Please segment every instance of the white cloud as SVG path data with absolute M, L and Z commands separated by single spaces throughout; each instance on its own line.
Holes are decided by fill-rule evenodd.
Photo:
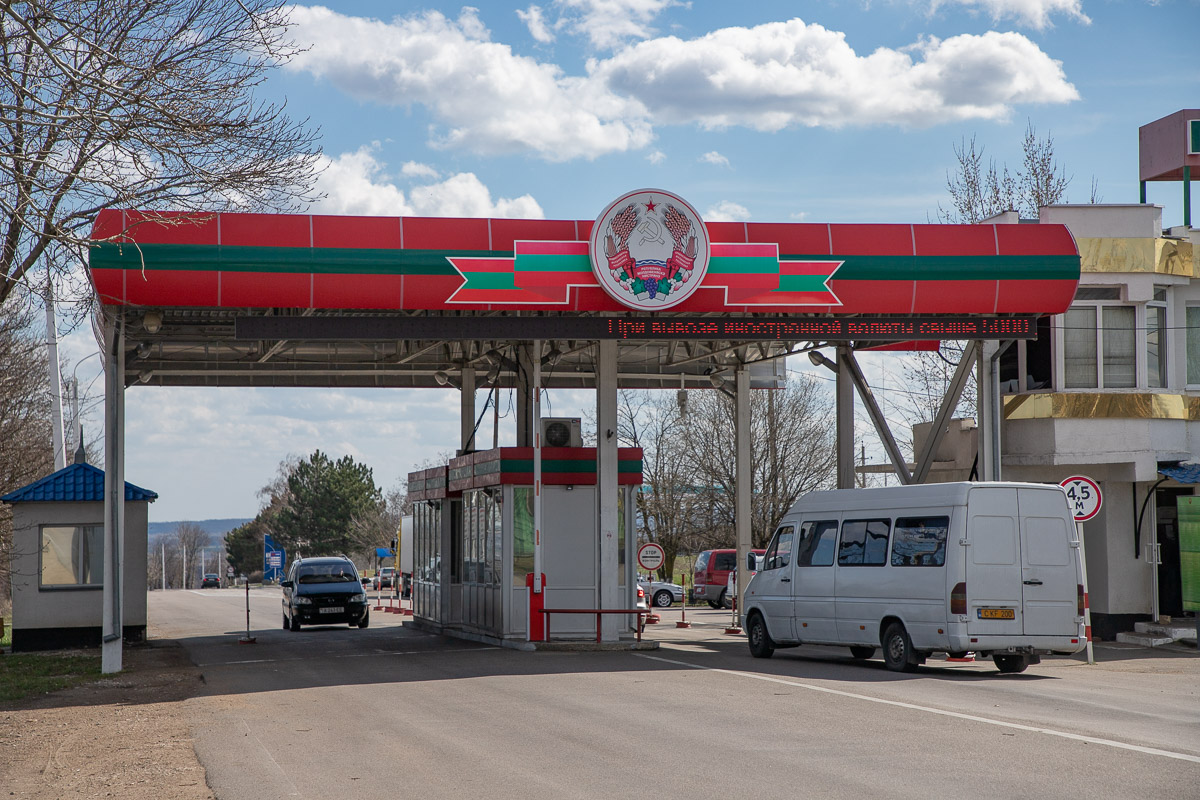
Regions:
M 342 15 L 321 7 L 292 7 L 293 33 L 314 45 L 288 65 L 325 79 L 354 97 L 386 105 L 427 107 L 435 121 L 430 131 L 430 146 L 463 149 L 484 154 L 528 152 L 552 162 L 641 149 L 653 141 L 653 126 L 697 124 L 705 128 L 743 127 L 770 132 L 798 126 L 894 125 L 919 128 L 971 119 L 1006 120 L 1017 104 L 1064 103 L 1079 98 L 1060 65 L 1022 34 L 1010 32 L 923 39 L 903 49 L 880 48 L 860 56 L 841 33 L 795 19 L 748 28 L 723 28 L 691 41 L 667 37 L 638 42 L 605 59 L 590 59 L 584 76 L 567 76 L 559 66 L 514 54 L 509 46 L 493 42 L 471 8 L 454 21 L 434 11 L 397 18 L 389 23 Z M 608 8 L 601 0 L 565 0 L 559 5 L 586 15 Z
M 1082 12 L 1082 0 L 930 0 L 930 14 L 935 13 L 940 7 L 953 4 L 962 5 L 972 9 L 979 7 L 986 11 L 995 22 L 1004 19 L 1014 19 L 1020 24 L 1040 30 L 1051 26 L 1050 16 L 1057 13 L 1073 18 L 1083 24 L 1090 24 L 1091 19 Z
M 406 177 L 413 178 L 422 178 L 435 179 L 439 176 L 437 170 L 431 166 L 413 161 L 407 161 L 401 167 L 401 174 Z
M 655 165 L 662 163 L 667 158 L 666 154 L 659 150 L 655 150 L 646 156 L 646 160 Z
M 564 10 L 563 24 L 573 32 L 586 36 L 594 47 L 605 49 L 614 48 L 632 39 L 647 39 L 655 33 L 650 24 L 665 9 L 681 4 L 675 0 L 556 0 L 556 4 Z
M 902 51 L 882 47 L 863 57 L 851 48 L 843 34 L 797 19 L 749 28 L 726 28 L 688 42 L 671 37 L 639 43 L 594 66 L 591 78 L 602 81 L 609 90 L 639 100 L 660 124 L 698 123 L 707 128 L 742 126 L 772 132 L 796 125 L 832 127 L 887 124 L 920 127 L 966 119 L 1003 119 L 1017 103 L 1060 103 L 1077 99 L 1078 93 L 1065 78 L 1060 62 L 1052 60 L 1026 37 L 1012 32 L 924 39 Z
M 531 35 L 537 42 L 548 43 L 554 41 L 554 35 L 545 20 L 541 7 L 532 4 L 527 10 L 517 10 L 516 14 L 525 24 Z
M 729 159 L 716 151 L 710 151 L 700 156 L 698 160 L 702 162 L 718 166 L 730 167 Z
M 723 201 L 715 206 L 708 209 L 703 215 L 704 221 L 723 222 L 741 222 L 750 220 L 751 216 L 750 211 L 745 207 L 731 201 Z
M 809 212 L 805 211 L 798 212 L 794 212 L 788 216 L 790 220 L 797 222 L 802 222 L 806 220 L 809 216 Z
M 438 182 L 430 182 L 411 186 L 407 194 L 394 183 L 386 171 L 386 165 L 375 158 L 373 144 L 351 153 L 344 153 L 333 159 L 323 156 L 324 168 L 318 178 L 316 189 L 326 196 L 310 209 L 316 213 L 391 216 L 407 215 L 481 217 L 544 218 L 544 211 L 532 196 L 492 199 L 489 189 L 472 173 L 458 173 Z M 402 170 L 407 177 L 437 178 L 437 173 L 432 168 L 408 162 Z
M 641 148 L 650 142 L 653 133 L 638 102 L 612 94 L 595 80 L 565 76 L 559 67 L 514 54 L 508 45 L 493 43 L 470 8 L 454 21 L 434 11 L 396 19 L 390 23 L 339 14 L 322 7 L 295 7 L 291 9 L 292 32 L 298 41 L 312 41 L 313 47 L 289 62 L 288 69 L 305 71 L 327 80 L 354 97 L 387 105 L 426 105 L 439 122 L 431 133 L 432 146 L 461 148 L 488 154 L 531 151 L 552 162 Z

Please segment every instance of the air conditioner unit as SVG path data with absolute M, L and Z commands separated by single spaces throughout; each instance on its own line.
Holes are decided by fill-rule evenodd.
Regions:
M 542 418 L 541 422 L 542 428 L 542 445 L 548 447 L 582 447 L 581 418 Z

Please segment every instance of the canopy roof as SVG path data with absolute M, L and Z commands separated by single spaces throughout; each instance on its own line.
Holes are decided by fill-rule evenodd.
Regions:
M 673 387 L 743 363 L 770 359 L 836 339 L 818 326 L 799 331 L 796 321 L 951 315 L 996 318 L 1064 312 L 1079 280 L 1079 255 L 1069 231 L 1061 225 L 907 225 L 706 223 L 712 258 L 698 290 L 669 311 L 632 311 L 602 289 L 592 272 L 588 243 L 593 221 L 358 217 L 303 215 L 217 214 L 200 217 L 138 211 L 105 211 L 95 221 L 90 266 L 94 287 L 107 312 L 122 317 L 130 349 L 126 382 L 185 385 L 437 386 L 437 372 L 500 367 L 499 384 L 512 386 L 516 374 L 513 341 L 546 340 L 546 386 L 593 386 L 595 325 L 618 320 L 692 321 L 668 336 L 649 328 L 619 342 L 621 385 Z M 722 338 L 696 336 L 705 319 L 763 321 L 769 327 L 735 328 Z M 878 329 L 849 338 L 872 343 L 904 339 L 906 327 Z

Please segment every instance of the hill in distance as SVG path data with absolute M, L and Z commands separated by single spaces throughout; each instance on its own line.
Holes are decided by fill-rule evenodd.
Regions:
M 198 526 L 214 539 L 218 539 L 230 531 L 250 521 L 252 518 L 231 518 L 227 519 L 192 520 L 160 522 L 148 522 L 148 534 L 151 538 L 174 533 L 180 525 L 186 523 Z

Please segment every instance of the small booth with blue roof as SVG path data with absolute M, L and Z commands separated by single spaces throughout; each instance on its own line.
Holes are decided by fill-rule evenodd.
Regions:
M 0 497 L 0 501 L 13 506 L 13 545 L 11 559 L 12 606 L 12 648 L 14 652 L 100 645 L 102 640 L 104 565 L 105 472 L 80 460 L 31 484 Z M 126 482 L 124 486 L 125 526 L 124 545 L 118 558 L 124 558 L 124 579 L 119 605 L 124 641 L 139 641 L 145 637 L 147 618 L 147 550 L 148 504 L 158 498 L 156 493 Z

